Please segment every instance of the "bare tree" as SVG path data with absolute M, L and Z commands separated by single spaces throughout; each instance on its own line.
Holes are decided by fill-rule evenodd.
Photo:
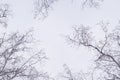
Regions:
M 35 6 L 34 4 L 35 9 L 34 10 L 35 14 L 34 18 L 40 18 L 41 19 L 42 18 L 43 19 L 47 17 L 50 9 L 51 9 L 53 4 L 58 1 L 60 0 L 34 0 Z M 2 4 L 0 1 L 0 23 L 2 23 L 6 28 L 7 24 L 7 20 L 9 15 L 10 15 L 11 11 L 9 5 L 10 4 Z M 95 7 L 96 8 L 100 6 L 101 2 L 105 1 L 103 0 L 81 0 L 82 4 L 82 6 L 83 8 L 88 6 L 89 7 Z M 75 0 L 71 0 L 72 2 Z
M 43 19 L 47 17 L 50 9 L 52 8 L 53 3 L 57 2 L 58 1 L 60 0 L 35 0 L 35 18 L 43 18 Z M 82 8 L 88 7 L 91 8 L 93 7 L 96 8 L 100 7 L 101 2 L 105 1 L 103 0 L 81 0 L 82 6 L 81 4 Z M 70 1 L 75 2 L 74 0 L 70 0 Z
M 119 50 L 120 46 L 120 27 L 115 28 L 112 32 L 108 31 L 107 26 L 106 24 L 101 24 L 102 28 L 101 28 L 104 34 L 103 36 L 103 40 L 101 37 L 101 40 L 96 40 L 94 35 L 94 38 L 90 29 L 90 27 L 85 27 L 87 26 L 82 25 L 78 27 L 74 27 L 74 31 L 72 35 L 67 36 L 67 39 L 72 43 L 77 46 L 83 46 L 94 50 L 94 51 L 97 55 L 97 60 L 95 60 L 96 64 L 96 70 L 100 69 L 101 71 L 102 69 L 104 77 L 101 79 L 99 77 L 99 80 L 116 80 L 120 80 L 120 48 Z M 103 34 L 101 33 L 99 34 L 97 35 L 99 36 L 101 34 Z
M 40 78 L 42 78 L 46 80 L 50 79 L 49 78 L 48 74 L 46 72 L 44 73 L 45 72 L 40 72 L 35 68 L 35 64 L 39 63 L 40 62 L 45 59 L 46 59 L 45 53 L 40 49 L 40 51 L 38 52 L 32 53 L 33 55 L 29 54 L 32 52 L 28 51 L 32 49 L 32 47 L 29 47 L 31 43 L 33 40 L 31 35 L 30 32 L 24 33 L 26 34 L 21 34 L 17 32 L 18 33 L 15 33 L 8 35 L 4 33 L 1 37 L 0 40 L 0 80 L 16 80 L 20 79 L 25 80 L 36 80 Z M 30 55 L 32 56 L 29 56 Z
M 9 34 L 8 35 L 5 31 L 3 34 L 0 34 L 0 80 L 40 80 L 38 79 L 45 80 L 52 80 L 52 78 L 46 73 L 48 72 L 38 71 L 40 70 L 36 69 L 36 67 L 35 65 L 42 62 L 43 60 L 47 59 L 47 58 L 43 50 L 41 49 L 37 52 L 33 52 L 33 47 L 30 47 L 34 42 L 35 41 L 31 33 L 31 31 L 29 31 L 24 34 L 19 33 L 21 32 L 17 32 Z M 9 6 L 10 5 L 6 4 L 1 3 L 0 6 L 0 24 L 5 27 L 7 26 L 7 20 L 10 14 L 10 11 Z
M 46 18 L 48 16 L 48 12 L 50 9 L 51 7 L 52 9 L 52 4 L 57 1 L 59 0 L 35 0 L 35 18 Z
M 9 16 L 11 11 L 10 12 L 9 5 L 8 4 L 4 4 L 0 3 L 0 24 L 5 27 L 7 26 L 7 20 Z

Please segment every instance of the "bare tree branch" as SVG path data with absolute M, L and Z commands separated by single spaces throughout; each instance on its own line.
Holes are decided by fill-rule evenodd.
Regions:
M 78 46 L 82 46 L 81 45 L 95 50 L 99 54 L 97 59 L 96 62 L 97 64 L 98 62 L 97 66 L 98 68 L 103 70 L 104 71 L 109 75 L 112 75 L 111 78 L 112 76 L 112 79 L 108 79 L 107 76 L 105 80 L 118 80 L 120 77 L 120 72 L 119 74 L 120 68 L 120 60 L 119 62 L 120 57 L 119 44 L 119 38 L 118 40 L 119 33 L 118 35 L 119 30 L 118 29 L 113 30 L 113 32 L 109 33 L 107 32 L 107 28 L 106 28 L 102 26 L 103 27 L 102 29 L 105 34 L 104 35 L 104 40 L 98 40 L 98 42 L 100 42 L 101 43 L 97 43 L 97 40 L 96 42 L 95 39 L 94 40 L 90 31 L 87 27 L 81 26 L 77 27 L 79 28 L 75 28 L 72 36 L 67 36 L 68 40 L 72 43 Z M 98 44 L 94 44 L 95 43 L 96 43 Z
M 38 79 L 44 75 L 44 78 L 48 77 L 48 75 L 41 74 L 35 67 L 34 65 L 40 62 L 45 59 L 46 59 L 45 53 L 42 50 L 33 55 L 28 58 L 24 56 L 25 53 L 29 53 L 28 55 L 31 53 L 26 51 L 28 51 L 28 49 L 32 49 L 33 48 L 29 48 L 29 43 L 30 45 L 33 40 L 32 36 L 30 35 L 30 31 L 22 35 L 17 32 L 18 33 L 14 33 L 11 35 L 4 34 L 3 37 L 0 38 L 1 40 L 0 45 L 1 43 L 0 50 L 0 80 L 10 80 L 23 78 L 23 77 L 29 80 L 33 80 L 38 78 Z
M 0 24 L 2 24 L 2 26 L 6 27 L 7 25 L 7 20 L 11 12 L 9 8 L 9 5 L 7 4 L 0 4 Z
M 53 3 L 57 1 L 58 0 L 35 0 L 35 18 L 42 18 L 43 19 L 47 17 L 48 16 L 48 12 L 52 6 Z

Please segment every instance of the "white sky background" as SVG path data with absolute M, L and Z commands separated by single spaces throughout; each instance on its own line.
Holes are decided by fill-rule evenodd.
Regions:
M 29 29 L 33 28 L 34 30 L 34 36 L 41 41 L 39 45 L 36 46 L 39 47 L 37 46 L 44 48 L 45 51 L 49 59 L 45 64 L 43 68 L 46 71 L 50 74 L 52 75 L 56 74 L 62 70 L 63 69 L 62 65 L 65 63 L 74 71 L 78 72 L 82 70 L 83 71 L 85 71 L 89 69 L 93 63 L 92 62 L 94 58 L 94 53 L 89 52 L 85 49 L 83 48 L 79 48 L 72 46 L 72 47 L 66 43 L 65 38 L 62 36 L 69 34 L 72 30 L 72 26 L 75 25 L 85 24 L 86 25 L 94 26 L 95 30 L 100 29 L 97 27 L 95 27 L 98 22 L 102 20 L 106 22 L 110 22 L 111 24 L 111 28 L 113 25 L 113 27 L 117 24 L 119 19 L 120 19 L 120 0 L 105 0 L 101 5 L 100 9 L 88 9 L 82 10 L 80 5 L 79 0 L 75 0 L 72 4 L 70 0 L 60 0 L 53 5 L 53 11 L 52 9 L 49 13 L 49 16 L 43 21 L 41 20 L 33 19 L 34 15 L 33 11 L 34 7 L 33 2 L 35 0 L 4 0 L 9 3 L 10 3 L 12 11 L 13 11 L 13 16 L 9 19 L 8 23 L 8 27 L 7 30 L 10 31 L 26 31 Z M 100 34 L 97 30 L 95 33 L 99 35 L 101 35 Z

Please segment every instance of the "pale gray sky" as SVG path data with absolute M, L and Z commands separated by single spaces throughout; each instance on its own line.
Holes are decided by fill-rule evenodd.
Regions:
M 33 2 L 35 0 L 4 0 L 9 3 L 10 3 L 12 11 L 13 11 L 13 16 L 11 17 L 10 18 L 8 22 L 8 29 L 6 30 L 13 31 L 26 31 L 32 27 L 34 30 L 34 36 L 41 41 L 40 45 L 36 45 L 43 48 L 44 48 L 45 51 L 49 59 L 45 64 L 43 68 L 46 71 L 50 74 L 52 75 L 56 74 L 62 70 L 62 66 L 65 62 L 73 71 L 81 71 L 81 70 L 85 71 L 92 67 L 93 63 L 92 63 L 94 55 L 91 51 L 88 52 L 87 50 L 83 48 L 79 48 L 72 46 L 72 47 L 66 43 L 65 38 L 62 36 L 69 34 L 72 30 L 72 26 L 74 25 L 78 25 L 83 24 L 92 26 L 96 29 L 97 29 L 96 24 L 97 23 L 102 20 L 106 22 L 110 22 L 112 26 L 115 26 L 120 18 L 120 0 L 105 0 L 101 6 L 100 9 L 94 9 L 96 8 L 82 10 L 79 1 L 80 0 L 74 1 L 72 4 L 70 0 L 60 0 L 56 3 L 53 6 L 53 11 L 52 9 L 49 13 L 49 16 L 43 21 L 41 20 L 33 19 L 34 14 L 33 11 L 34 7 Z M 100 34 L 96 32 L 96 34 L 100 35 Z

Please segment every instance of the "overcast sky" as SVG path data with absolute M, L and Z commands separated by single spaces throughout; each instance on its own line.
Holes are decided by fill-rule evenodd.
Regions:
M 53 5 L 53 9 L 49 11 L 49 16 L 44 20 L 33 19 L 34 15 L 34 11 L 33 13 L 34 7 L 34 0 L 4 0 L 11 5 L 10 6 L 10 7 L 12 11 L 12 15 L 9 19 L 8 24 L 8 26 L 7 30 L 12 31 L 26 31 L 31 28 L 34 29 L 34 35 L 36 38 L 36 39 L 40 40 L 40 44 L 38 45 L 40 49 L 42 47 L 45 51 L 49 59 L 45 64 L 43 68 L 46 71 L 50 74 L 52 75 L 56 74 L 62 70 L 63 69 L 62 65 L 65 64 L 67 64 L 72 70 L 77 72 L 81 71 L 85 71 L 92 67 L 94 58 L 94 52 L 93 54 L 90 50 L 89 53 L 86 49 L 82 48 L 78 48 L 70 45 L 69 46 L 64 37 L 64 35 L 70 34 L 72 31 L 72 26 L 81 24 L 93 26 L 93 28 L 98 29 L 100 28 L 96 27 L 96 24 L 101 21 L 110 22 L 111 24 L 111 28 L 113 25 L 113 27 L 117 24 L 119 19 L 120 19 L 120 0 L 106 0 L 102 3 L 100 8 L 98 9 L 93 8 L 91 9 L 81 9 L 81 3 L 77 3 L 79 2 L 79 0 L 75 0 L 72 4 L 70 0 L 60 0 Z M 99 35 L 100 35 L 99 32 L 94 32 Z

